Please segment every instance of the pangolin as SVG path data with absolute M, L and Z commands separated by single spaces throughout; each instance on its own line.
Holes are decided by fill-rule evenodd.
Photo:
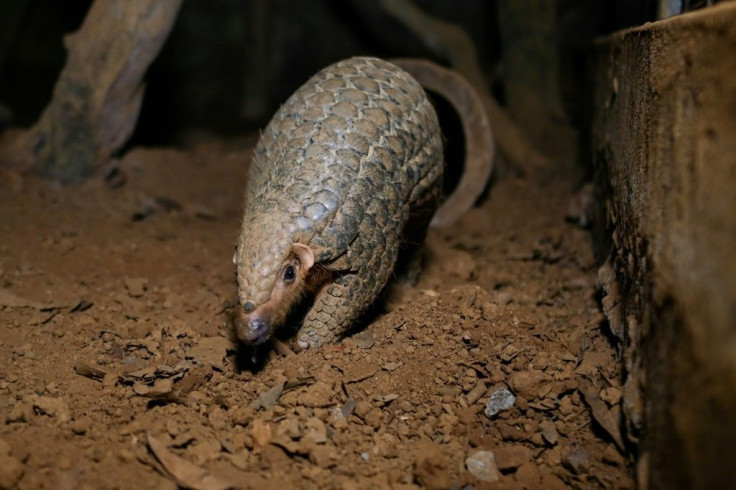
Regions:
M 427 61 L 407 59 L 392 62 L 370 57 L 354 57 L 322 69 L 295 92 L 275 114 L 258 141 L 248 175 L 244 216 L 234 258 L 238 290 L 236 322 L 237 335 L 245 344 L 256 345 L 265 342 L 286 320 L 295 305 L 308 293 L 314 294 L 314 303 L 307 312 L 296 340 L 300 348 L 321 346 L 341 338 L 379 295 L 392 276 L 402 242 L 409 227 L 422 238 L 441 200 L 444 159 L 441 133 L 436 112 L 419 82 L 448 99 L 462 116 L 466 141 L 466 169 L 456 190 L 434 216 L 434 223 L 447 224 L 469 209 L 485 186 L 491 170 L 493 143 L 489 124 L 476 91 L 456 73 Z

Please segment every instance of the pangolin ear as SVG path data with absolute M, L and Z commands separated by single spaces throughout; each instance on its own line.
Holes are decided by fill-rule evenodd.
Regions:
M 295 243 L 292 247 L 292 253 L 294 253 L 300 261 L 302 269 L 306 272 L 314 265 L 314 255 L 310 247 L 306 245 L 299 243 Z

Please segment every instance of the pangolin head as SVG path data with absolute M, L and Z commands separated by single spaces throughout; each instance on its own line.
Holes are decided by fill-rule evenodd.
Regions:
M 238 303 L 236 321 L 237 334 L 241 341 L 249 345 L 257 345 L 267 341 L 275 330 L 282 325 L 293 306 L 301 297 L 305 289 L 306 277 L 314 262 L 314 256 L 310 247 L 295 240 L 285 229 L 284 225 L 270 221 L 262 225 L 255 220 L 244 225 L 233 260 L 236 270 L 238 289 Z

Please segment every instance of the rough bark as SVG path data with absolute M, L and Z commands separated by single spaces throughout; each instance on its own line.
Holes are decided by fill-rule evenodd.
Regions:
M 134 129 L 140 109 L 145 87 L 142 79 L 147 69 L 159 52 L 172 27 L 182 0 L 95 0 L 80 29 L 64 38 L 68 59 L 55 86 L 51 101 L 34 127 L 20 137 L 10 158 L 40 171 L 43 175 L 66 183 L 78 181 L 89 175 L 127 141 Z

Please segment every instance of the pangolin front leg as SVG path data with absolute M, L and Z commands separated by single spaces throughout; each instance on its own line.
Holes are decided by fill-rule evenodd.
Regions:
M 323 288 L 317 295 L 313 306 L 308 313 L 298 336 L 298 345 L 302 348 L 314 347 L 334 343 L 345 334 L 364 310 L 361 306 L 372 301 L 372 287 L 368 287 L 365 280 L 357 274 L 348 274 L 339 277 L 332 283 Z
M 357 270 L 338 276 L 335 280 L 324 287 L 316 296 L 314 305 L 307 314 L 297 339 L 300 348 L 315 347 L 336 342 L 347 333 L 385 287 L 393 273 L 399 249 L 398 231 L 387 229 L 375 235 L 362 237 L 349 254 L 366 260 L 364 265 Z M 398 220 L 402 219 L 400 211 L 392 217 Z

